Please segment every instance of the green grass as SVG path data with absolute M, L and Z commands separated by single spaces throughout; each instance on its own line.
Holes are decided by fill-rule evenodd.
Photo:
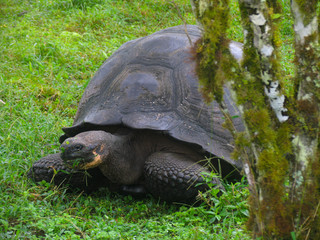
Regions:
M 244 227 L 248 214 L 246 200 L 248 193 L 245 183 L 226 184 L 227 192 L 220 197 L 215 197 L 214 188 L 210 195 L 204 195 L 208 201 L 208 205 L 197 207 L 167 204 L 150 197 L 138 200 L 112 193 L 105 189 L 90 195 L 67 193 L 65 188 L 59 189 L 49 184 L 36 185 L 27 180 L 26 173 L 33 162 L 45 155 L 59 151 L 58 138 L 62 134 L 61 127 L 70 126 L 76 111 L 78 103 L 85 87 L 104 60 L 125 42 L 171 26 L 183 24 L 175 7 L 171 2 L 164 0 L 128 1 L 116 0 L 40 0 L 36 1 L 22 0 L 0 0 L 0 117 L 1 121 L 0 134 L 0 239 L 187 239 L 249 239 Z M 232 39 L 241 41 L 242 35 L 239 25 L 239 15 L 235 9 L 236 3 L 232 1 L 233 20 L 229 34 Z M 195 23 L 188 0 L 174 0 L 185 21 L 190 24 Z

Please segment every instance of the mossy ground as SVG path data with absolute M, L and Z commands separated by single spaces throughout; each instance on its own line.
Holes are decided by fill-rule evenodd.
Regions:
M 90 195 L 75 193 L 69 193 L 63 188 L 57 188 L 45 183 L 36 185 L 27 180 L 26 174 L 32 163 L 44 155 L 59 152 L 58 137 L 62 134 L 61 127 L 70 126 L 76 111 L 78 103 L 86 85 L 103 61 L 115 51 L 120 45 L 129 40 L 147 35 L 164 28 L 182 24 L 176 8 L 171 2 L 162 0 L 149 1 L 75 0 L 48 0 L 30 1 L 0 0 L 0 114 L 1 118 L 0 137 L 0 239 L 183 239 L 250 239 L 245 233 L 244 226 L 248 215 L 246 200 L 248 194 L 244 184 L 227 185 L 228 193 L 219 198 L 213 198 L 216 206 L 206 207 L 194 207 L 166 204 L 150 197 L 138 200 L 108 192 L 106 189 Z M 236 2 L 232 1 L 233 20 L 228 35 L 235 40 L 241 40 L 241 30 L 239 26 L 239 14 L 235 11 Z M 175 2 L 186 22 L 191 24 L 195 23 L 188 0 L 176 0 Z

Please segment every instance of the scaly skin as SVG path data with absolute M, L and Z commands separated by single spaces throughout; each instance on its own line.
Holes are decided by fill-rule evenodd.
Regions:
M 205 183 L 202 174 L 209 171 L 198 163 L 186 160 L 184 155 L 173 153 L 159 152 L 151 155 L 146 161 L 144 171 L 145 178 L 148 179 L 145 183 L 146 188 L 152 195 L 168 201 L 185 202 L 193 202 L 198 194 L 198 191 L 205 191 L 209 188 Z M 211 180 L 220 190 L 224 189 L 217 177 Z
M 78 170 L 72 169 L 67 167 L 61 158 L 60 154 L 51 154 L 44 157 L 34 163 L 28 173 L 28 177 L 35 182 L 40 182 L 43 180 L 47 182 L 53 183 L 58 186 L 66 185 L 70 185 L 72 187 L 69 189 L 75 189 L 83 190 L 89 192 L 96 190 L 101 187 L 109 186 L 110 182 L 104 176 L 98 168 L 93 168 L 86 171 L 82 170 Z

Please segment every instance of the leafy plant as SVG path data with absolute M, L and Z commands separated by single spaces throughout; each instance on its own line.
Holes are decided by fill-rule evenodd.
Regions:
M 204 212 L 211 216 L 210 223 L 221 222 L 232 219 L 232 223 L 235 224 L 242 221 L 243 218 L 248 217 L 248 205 L 246 200 L 249 194 L 249 192 L 247 188 L 247 184 L 245 178 L 242 178 L 241 182 L 223 184 L 224 186 L 224 190 L 220 190 L 212 181 L 212 179 L 217 177 L 215 173 L 211 172 L 212 173 L 204 173 L 204 179 L 206 180 L 206 184 L 209 186 L 209 190 L 205 192 L 199 192 L 199 198 L 204 202 L 202 203 L 210 208 Z

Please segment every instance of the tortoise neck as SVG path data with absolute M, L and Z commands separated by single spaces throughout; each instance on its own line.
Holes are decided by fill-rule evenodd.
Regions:
M 121 184 L 132 184 L 139 180 L 142 174 L 143 168 L 143 162 L 145 158 L 149 151 L 145 152 L 141 151 L 139 144 L 140 136 L 135 135 L 135 131 L 127 134 L 112 134 L 110 147 L 108 153 L 104 158 L 103 163 L 99 167 L 103 173 L 110 181 Z

